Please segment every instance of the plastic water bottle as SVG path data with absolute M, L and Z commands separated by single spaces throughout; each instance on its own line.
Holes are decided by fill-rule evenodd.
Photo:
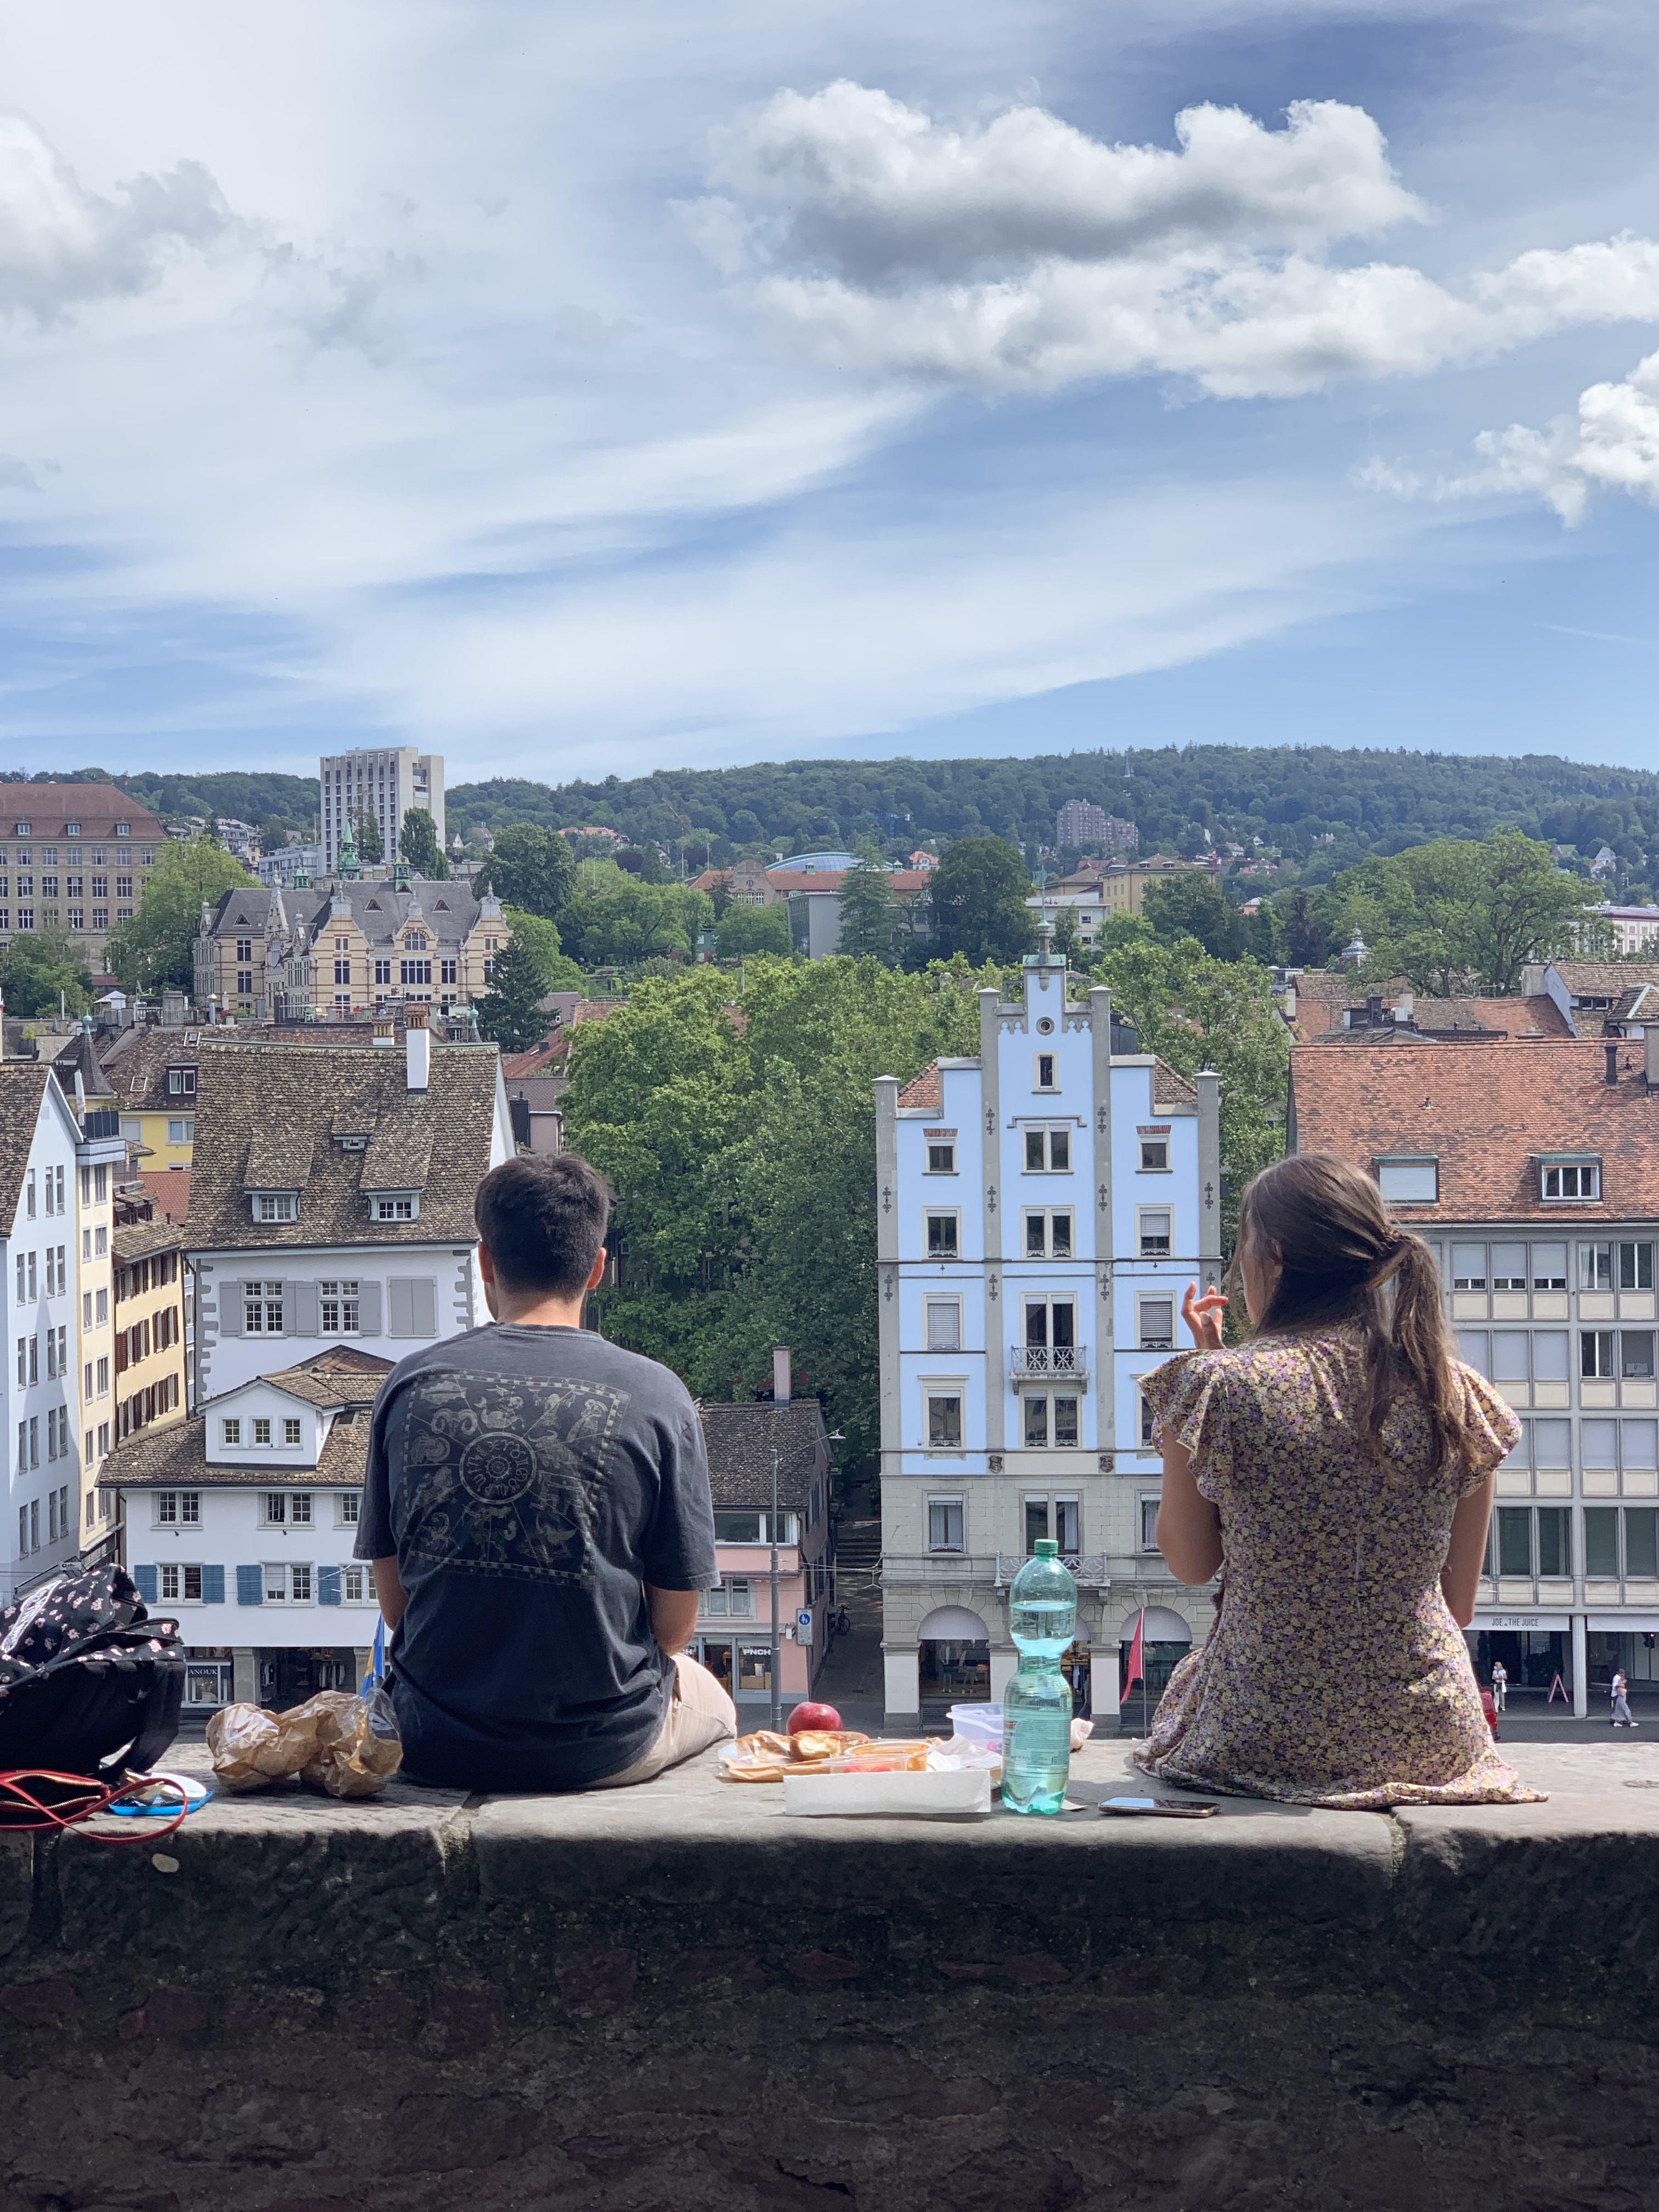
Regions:
M 1074 1638 L 1077 1602 L 1076 1582 L 1057 1556 L 1057 1542 L 1046 1537 L 1036 1540 L 1034 1556 L 1017 1574 L 1010 1591 L 1010 1630 L 1019 1655 L 1018 1668 L 1004 1692 L 1002 1802 L 1009 1809 L 1022 1813 L 1056 1814 L 1062 1808 L 1069 1773 L 1073 1693 L 1058 1662 Z

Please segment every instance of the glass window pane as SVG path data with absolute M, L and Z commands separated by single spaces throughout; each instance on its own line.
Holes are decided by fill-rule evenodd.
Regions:
M 1053 1257 L 1070 1257 L 1072 1251 L 1072 1215 L 1068 1212 L 1056 1212 L 1052 1218 L 1051 1249 Z
M 937 1449 L 949 1449 L 960 1446 L 962 1437 L 960 1396 L 954 1395 L 930 1395 L 928 1400 L 929 1446 Z
M 1032 1551 L 1036 1541 L 1050 1535 L 1048 1498 L 1027 1498 L 1024 1505 L 1024 1548 L 1028 1553 Z
M 1061 1498 L 1054 1500 L 1054 1533 L 1061 1553 L 1075 1553 L 1080 1547 L 1080 1526 L 1079 1501 L 1073 1498 Z
M 1584 1511 L 1584 1571 L 1587 1577 L 1606 1578 L 1616 1577 L 1618 1571 L 1617 1516 L 1616 1509 L 1587 1507 Z
M 1045 1445 L 1048 1441 L 1048 1399 L 1044 1395 L 1027 1395 L 1024 1401 L 1024 1441 L 1027 1447 Z
M 1659 1465 L 1659 1425 L 1653 1420 L 1629 1420 L 1623 1424 L 1623 1465 L 1628 1470 L 1650 1470 Z
M 1579 1278 L 1581 1290 L 1602 1291 L 1613 1288 L 1613 1249 L 1608 1243 L 1582 1243 L 1579 1247 Z
M 1583 1466 L 1605 1470 L 1616 1467 L 1617 1425 L 1610 1419 L 1584 1419 L 1581 1425 L 1581 1446 Z
M 1027 1256 L 1043 1256 L 1045 1253 L 1045 1215 L 1039 1212 L 1030 1212 L 1025 1214 L 1025 1249 Z
M 1542 1577 L 1565 1577 L 1570 1575 L 1570 1512 L 1568 1508 L 1540 1508 L 1537 1514 L 1538 1572 Z
M 1618 1248 L 1618 1270 L 1620 1288 L 1626 1290 L 1650 1290 L 1653 1286 L 1653 1248 L 1652 1243 L 1621 1243 Z
M 1534 1331 L 1533 1341 L 1533 1374 L 1535 1381 L 1565 1382 L 1568 1377 L 1568 1335 L 1564 1331 Z
M 760 1540 L 761 1517 L 758 1512 L 717 1509 L 714 1513 L 716 1541 L 735 1543 L 757 1542 Z
M 1531 1543 L 1532 1510 L 1527 1507 L 1499 1507 L 1496 1516 L 1498 1528 L 1499 1573 L 1506 1577 L 1530 1577 L 1533 1571 Z
M 1534 1290 L 1563 1290 L 1566 1289 L 1567 1261 L 1567 1249 L 1565 1242 L 1535 1243 L 1532 1247 L 1533 1286 Z
M 1524 1382 L 1528 1376 L 1528 1334 L 1525 1331 L 1500 1331 L 1493 1332 L 1492 1342 L 1492 1379 L 1496 1382 Z
M 1057 1396 L 1054 1401 L 1054 1441 L 1056 1445 L 1076 1445 L 1079 1440 L 1078 1413 L 1078 1400 L 1072 1396 Z M 1062 1548 L 1076 1549 L 1073 1543 L 1063 1543 Z
M 1626 1577 L 1651 1579 L 1659 1575 L 1659 1511 L 1653 1508 L 1625 1508 L 1625 1571 Z
M 1044 1165 L 1044 1133 L 1039 1130 L 1028 1130 L 1025 1133 L 1025 1165 L 1028 1171 L 1041 1171 Z
M 1490 1366 L 1487 1334 L 1483 1331 L 1458 1330 L 1456 1334 L 1457 1357 L 1483 1376 L 1489 1376 Z
M 1538 1468 L 1564 1468 L 1571 1466 L 1571 1424 L 1564 1419 L 1537 1419 L 1533 1423 L 1534 1461 Z
M 1050 1167 L 1056 1170 L 1067 1170 L 1070 1165 L 1070 1133 L 1063 1130 L 1055 1130 L 1049 1133 Z
M 1453 1286 L 1456 1289 L 1485 1290 L 1487 1286 L 1486 1247 L 1483 1244 L 1455 1243 L 1452 1248 Z
M 1655 1375 L 1655 1339 L 1653 1331 L 1626 1331 L 1620 1332 L 1620 1371 L 1624 1378 L 1652 1380 Z

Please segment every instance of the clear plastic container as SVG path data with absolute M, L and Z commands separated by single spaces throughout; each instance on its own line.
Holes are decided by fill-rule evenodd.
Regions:
M 957 1705 L 948 1708 L 947 1715 L 954 1737 L 1000 1750 L 1004 1723 L 1003 1706 L 999 1704 Z

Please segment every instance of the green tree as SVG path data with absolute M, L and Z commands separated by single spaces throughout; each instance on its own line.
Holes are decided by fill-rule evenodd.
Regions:
M 1364 973 L 1373 981 L 1403 973 L 1419 992 L 1441 997 L 1474 989 L 1504 995 L 1518 991 L 1523 963 L 1598 947 L 1606 933 L 1591 911 L 1601 896 L 1596 884 L 1557 871 L 1549 847 L 1513 831 L 1501 831 L 1481 842 L 1443 840 L 1364 862 L 1334 883 L 1327 906 L 1343 943 L 1357 930 L 1368 948 Z
M 384 841 L 376 818 L 368 807 L 359 810 L 353 824 L 359 860 L 364 866 L 379 864 L 385 857 Z
M 715 943 L 716 955 L 721 961 L 765 953 L 786 957 L 792 951 L 787 907 L 781 903 L 768 907 L 729 906 L 717 924 Z
M 972 963 L 1014 961 L 1030 949 L 1034 940 L 1035 921 L 1025 902 L 1033 889 L 1018 849 L 992 835 L 963 837 L 951 844 L 931 876 L 928 891 L 939 952 L 947 957 L 959 951 Z
M 169 841 L 162 848 L 146 883 L 136 915 L 118 924 L 106 939 L 106 957 L 111 970 L 127 990 L 154 991 L 170 985 L 187 991 L 194 988 L 192 944 L 199 928 L 202 904 L 215 905 L 226 890 L 248 886 L 253 880 L 240 864 L 208 837 Z
M 515 934 L 494 958 L 490 990 L 474 1002 L 479 1035 L 499 1044 L 504 1052 L 521 1051 L 539 1042 L 547 1033 L 550 1021 L 538 1003 L 550 989 L 548 975 L 528 935 Z
M 892 965 L 894 953 L 896 916 L 889 872 L 881 862 L 872 843 L 861 842 L 857 864 L 846 872 L 838 898 L 840 927 L 839 951 L 851 957 L 872 957 Z
M 878 1438 L 878 1376 L 873 1079 L 884 1073 L 906 1080 L 937 1055 L 971 1053 L 977 1042 L 976 975 L 963 964 L 904 976 L 872 960 L 758 961 L 748 969 L 739 1025 L 728 1002 L 733 979 L 710 968 L 641 982 L 604 1024 L 583 1025 L 573 1042 L 570 1089 L 564 1102 L 571 1143 L 611 1178 L 620 1195 L 613 1237 L 620 1278 L 603 1304 L 607 1335 L 670 1364 L 705 1397 L 745 1397 L 768 1377 L 774 1344 L 791 1345 L 800 1388 L 822 1394 L 831 1425 L 843 1428 L 854 1455 L 874 1450 Z
M 504 902 L 550 920 L 556 920 L 576 894 L 576 869 L 568 841 L 556 831 L 531 823 L 507 826 L 496 835 L 494 848 L 473 880 L 476 891 L 492 890 Z
M 1243 930 L 1239 915 L 1206 870 L 1194 869 L 1147 884 L 1144 898 L 1144 915 L 1158 939 L 1170 945 L 1184 937 L 1195 939 L 1212 957 L 1223 960 L 1236 957 L 1240 949 Z
M 430 813 L 423 808 L 411 805 L 404 815 L 399 835 L 399 855 L 416 875 L 433 880 L 447 880 L 450 872 L 448 864 L 439 847 L 435 824 Z
M 1304 885 L 1293 887 L 1280 909 L 1282 946 L 1286 964 L 1307 969 L 1322 967 L 1333 951 L 1329 933 L 1316 908 L 1312 896 Z
M 21 1017 L 57 1015 L 61 1008 L 78 1015 L 91 1006 L 92 978 L 84 958 L 74 939 L 59 927 L 14 935 L 0 950 L 0 986 L 7 1014 Z
M 1229 1247 L 1237 1236 L 1238 1200 L 1250 1177 L 1284 1152 L 1290 1038 L 1276 1007 L 1271 977 L 1255 961 L 1218 962 L 1190 936 L 1163 944 L 1145 921 L 1116 916 L 1107 927 L 1092 969 L 1096 978 L 1111 987 L 1115 1009 L 1135 1026 L 1142 1050 L 1153 1052 L 1189 1079 L 1202 1067 L 1218 1073 L 1224 1237 Z
M 1076 910 L 1070 903 L 1054 909 L 1053 951 L 1074 961 L 1078 951 L 1079 934 Z
M 713 925 L 713 905 L 707 895 L 679 884 L 647 884 L 607 862 L 583 862 L 580 894 L 567 904 L 561 919 L 561 934 L 584 967 L 632 964 L 653 957 L 692 951 L 700 931 Z
M 550 921 L 517 908 L 503 905 L 502 916 L 514 939 L 523 939 L 547 978 L 546 989 L 580 990 L 581 982 L 580 970 L 576 963 L 562 953 L 559 927 Z

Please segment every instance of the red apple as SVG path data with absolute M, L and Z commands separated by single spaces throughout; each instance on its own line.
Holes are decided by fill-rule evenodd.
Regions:
M 787 1720 L 787 1733 L 793 1736 L 805 1730 L 823 1731 L 840 1731 L 842 1727 L 842 1717 L 834 1707 L 823 1703 L 803 1702 L 794 1707 Z

